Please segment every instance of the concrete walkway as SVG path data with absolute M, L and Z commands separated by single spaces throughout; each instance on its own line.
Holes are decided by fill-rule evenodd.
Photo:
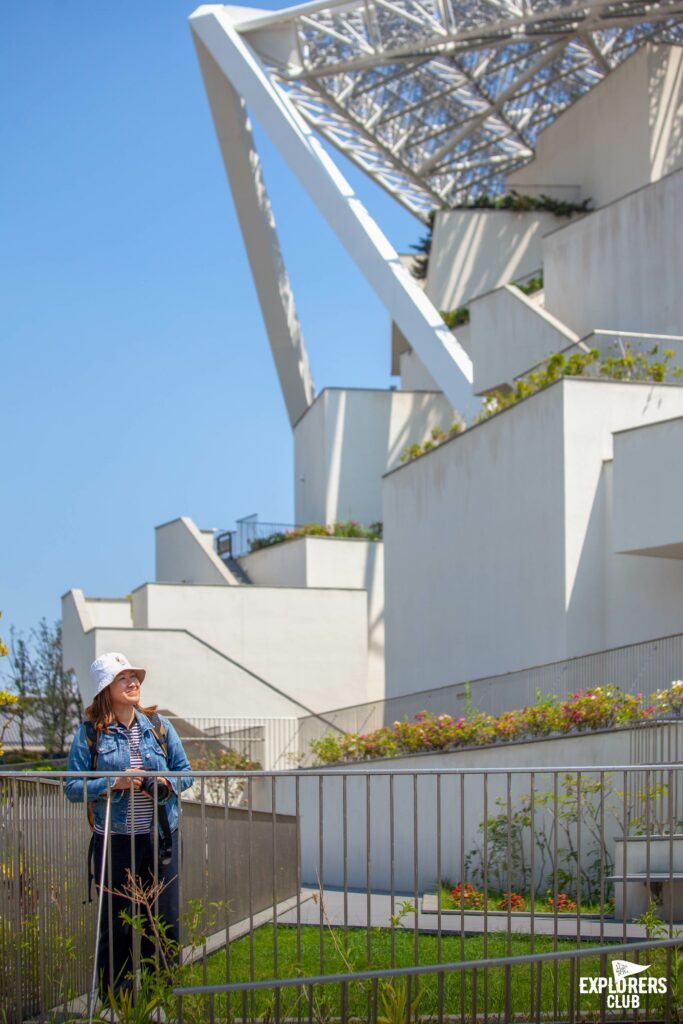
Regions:
M 389 928 L 391 923 L 391 898 L 389 894 L 372 893 L 369 902 L 367 892 L 343 892 L 336 890 L 323 890 L 324 916 L 321 910 L 318 891 L 312 888 L 302 889 L 298 910 L 293 906 L 278 915 L 279 924 L 296 925 L 298 919 L 302 925 L 319 926 L 327 918 L 332 925 L 359 928 L 372 927 Z M 508 932 L 519 934 L 530 934 L 532 921 L 529 913 L 515 912 L 509 916 L 504 912 L 483 913 L 469 912 L 461 916 L 460 911 L 442 911 L 439 919 L 436 895 L 425 895 L 419 901 L 417 925 L 420 932 L 437 934 L 440 928 L 442 934 L 464 934 L 472 935 L 495 932 Z M 553 914 L 536 914 L 533 920 L 533 930 L 536 935 L 576 938 L 578 929 L 581 940 L 634 940 L 647 938 L 643 925 L 627 924 L 606 919 L 601 923 L 599 918 L 585 916 L 577 919 L 575 915 L 563 914 L 557 916 L 557 929 Z M 414 907 L 414 897 L 404 894 L 394 894 L 394 915 L 400 914 L 401 905 L 407 902 Z M 399 926 L 411 932 L 415 927 L 415 914 L 411 911 L 403 916 Z

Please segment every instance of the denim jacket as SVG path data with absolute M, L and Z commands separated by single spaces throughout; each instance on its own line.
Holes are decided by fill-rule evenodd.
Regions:
M 154 734 L 152 726 L 148 718 L 136 709 L 135 715 L 141 730 L 140 750 L 143 760 L 142 770 L 158 771 L 168 779 L 173 791 L 164 803 L 171 832 L 177 828 L 178 820 L 177 786 L 182 791 L 192 785 L 192 778 L 187 775 L 179 779 L 174 777 L 173 772 L 188 772 L 191 767 L 176 731 L 166 717 L 159 716 L 166 729 L 167 759 Z M 105 822 L 107 782 L 113 785 L 116 778 L 130 768 L 130 747 L 125 728 L 117 722 L 98 734 L 98 751 L 95 771 L 113 771 L 110 780 L 104 777 L 87 780 L 87 801 L 92 802 L 95 827 L 103 831 Z M 71 745 L 68 762 L 68 771 L 91 771 L 91 750 L 86 739 L 85 725 L 81 725 Z M 128 790 L 113 790 L 111 794 L 111 832 L 125 834 L 127 830 L 130 795 Z M 73 802 L 83 802 L 84 794 L 83 779 L 71 778 L 66 781 L 66 797 Z

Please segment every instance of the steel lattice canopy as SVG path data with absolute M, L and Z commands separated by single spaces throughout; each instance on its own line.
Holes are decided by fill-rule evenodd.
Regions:
M 273 81 L 285 91 L 308 123 L 405 206 L 424 220 L 431 209 L 454 207 L 483 192 L 501 192 L 507 175 L 532 160 L 538 133 L 642 45 L 648 42 L 683 44 L 683 0 L 572 3 L 555 0 L 357 0 L 331 3 L 320 0 L 276 12 L 263 12 L 239 23 L 238 30 L 264 63 Z

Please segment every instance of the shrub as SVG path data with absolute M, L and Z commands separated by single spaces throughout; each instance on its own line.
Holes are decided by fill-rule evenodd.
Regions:
M 485 899 L 484 893 L 478 890 L 471 883 L 467 882 L 463 884 L 459 883 L 450 890 L 450 895 L 457 908 L 472 909 L 484 909 Z
M 429 439 L 421 443 L 414 443 L 404 448 L 400 458 L 401 463 L 412 461 L 446 441 L 464 431 L 465 427 L 464 423 L 459 420 L 455 420 L 452 424 L 447 433 L 439 428 L 432 428 Z
M 337 522 L 327 525 L 312 522 L 289 530 L 275 532 L 263 538 L 256 538 L 250 542 L 250 551 L 254 552 L 277 544 L 307 536 L 311 536 L 364 539 L 373 541 L 382 539 L 382 522 L 376 522 L 366 526 L 361 525 L 358 521 L 351 521 Z
M 456 327 L 468 324 L 470 320 L 470 312 L 468 307 L 462 306 L 450 311 L 439 311 L 442 318 L 448 327 L 452 329 Z
M 516 284 L 516 287 L 526 295 L 531 295 L 543 289 L 544 285 L 544 277 L 542 272 L 533 276 L 523 283 Z
M 482 411 L 474 422 L 480 423 L 501 412 L 564 377 L 589 376 L 599 376 L 613 380 L 645 381 L 660 382 L 670 378 L 679 378 L 683 376 L 683 368 L 678 367 L 671 369 L 669 364 L 674 355 L 673 350 L 666 349 L 661 352 L 656 344 L 647 352 L 634 352 L 631 346 L 626 343 L 617 355 L 603 357 L 595 347 L 586 352 L 576 351 L 570 354 L 556 353 L 550 356 L 543 365 L 511 384 L 486 394 L 483 399 Z M 466 429 L 464 423 L 456 420 L 448 434 L 437 429 L 432 431 L 430 438 L 421 443 L 414 443 L 405 447 L 401 456 L 401 462 L 410 462 L 424 454 L 452 436 Z
M 657 692 L 650 705 L 645 705 L 642 694 L 633 695 L 625 694 L 613 684 L 578 691 L 562 700 L 537 694 L 537 704 L 521 709 L 506 711 L 495 717 L 479 712 L 455 718 L 447 714 L 434 715 L 426 711 L 419 712 L 413 721 L 402 720 L 368 733 L 359 734 L 351 733 L 335 736 L 327 735 L 310 743 L 318 764 L 366 760 L 374 758 L 400 756 L 419 752 L 452 749 L 547 736 L 554 733 L 566 734 L 601 729 L 647 720 L 655 716 L 678 714 L 683 706 L 683 681 L 675 681 L 669 690 Z
M 578 910 L 576 901 L 572 899 L 564 892 L 558 894 L 556 899 L 549 890 L 547 893 L 546 906 L 549 912 L 554 912 L 556 909 L 558 913 L 574 913 Z
M 525 902 L 523 896 L 516 892 L 505 892 L 497 904 L 497 909 L 503 911 L 508 911 L 515 912 L 525 910 Z

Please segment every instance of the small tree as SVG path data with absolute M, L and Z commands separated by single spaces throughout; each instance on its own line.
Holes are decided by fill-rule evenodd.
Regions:
M 0 692 L 0 725 L 0 757 L 2 757 L 4 752 L 3 745 L 3 740 L 9 726 L 13 720 L 18 703 L 18 698 L 7 690 L 1 689 Z M 6 657 L 8 653 L 7 647 L 0 637 L 0 657 Z
M 33 703 L 34 675 L 30 651 L 28 645 L 22 636 L 16 634 L 15 629 L 10 628 L 10 642 L 8 654 L 9 672 L 7 677 L 13 692 L 18 696 L 19 700 L 15 717 L 18 725 L 21 750 L 25 750 L 29 731 L 27 721 Z
M 29 689 L 33 700 L 32 709 L 43 745 L 48 753 L 61 754 L 65 752 L 67 742 L 83 716 L 83 707 L 73 671 L 62 669 L 62 630 L 60 621 L 50 628 L 44 617 L 32 634 L 34 649 L 32 660 L 32 682 Z

